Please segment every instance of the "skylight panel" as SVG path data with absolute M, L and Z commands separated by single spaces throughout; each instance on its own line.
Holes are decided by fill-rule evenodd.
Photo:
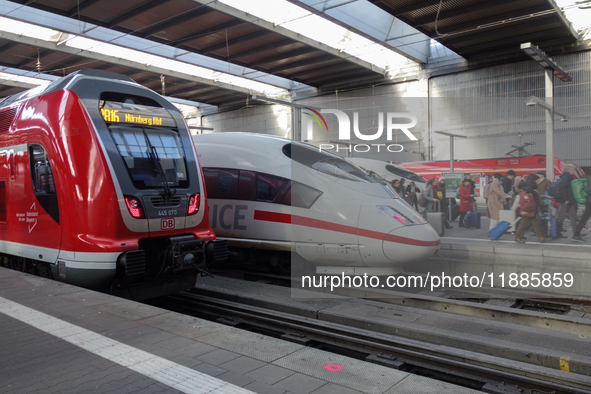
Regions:
M 386 47 L 328 20 L 310 12 L 285 0 L 253 0 L 249 1 L 239 0 L 219 0 L 221 2 L 272 23 L 334 48 L 382 68 L 392 68 L 408 62 L 406 58 Z

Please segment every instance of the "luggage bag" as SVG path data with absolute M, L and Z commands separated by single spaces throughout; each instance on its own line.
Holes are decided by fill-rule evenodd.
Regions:
M 516 211 L 512 209 L 510 210 L 500 210 L 499 213 L 499 221 L 505 221 L 510 223 L 511 225 L 507 231 L 511 233 L 515 233 L 517 228 L 514 224 L 516 220 Z
M 428 212 L 426 215 L 426 221 L 433 227 L 440 237 L 444 236 L 444 229 L 445 231 L 444 222 L 445 224 L 444 217 L 444 213 L 440 212 Z
M 480 228 L 480 212 L 476 211 L 470 211 L 466 213 L 465 223 L 466 227 L 471 227 Z
M 554 218 L 550 218 L 550 222 L 548 218 L 549 217 L 542 217 L 540 220 L 543 229 L 546 236 L 547 237 L 549 237 L 553 238 L 557 236 L 558 230 L 557 226 L 558 224 L 557 220 Z
M 495 240 L 499 238 L 508 231 L 510 227 L 515 227 L 517 222 L 521 219 L 519 218 L 512 223 L 505 221 L 501 221 L 494 227 L 489 231 L 488 236 L 493 240 Z

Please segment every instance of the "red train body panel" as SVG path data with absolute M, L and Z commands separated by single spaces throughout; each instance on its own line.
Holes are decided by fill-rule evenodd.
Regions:
M 481 159 L 454 161 L 454 172 L 477 173 L 491 176 L 495 173 L 500 173 L 504 176 L 508 170 L 514 170 L 517 176 L 521 176 L 539 171 L 546 171 L 546 157 L 543 155 L 533 155 L 526 157 Z M 439 178 L 442 173 L 450 172 L 450 163 L 449 160 L 446 161 L 397 163 L 396 165 L 416 173 L 427 179 L 432 177 Z M 554 159 L 554 176 L 562 175 L 562 170 L 566 164 L 558 159 Z
M 0 101 L 0 252 L 2 265 L 36 273 L 81 286 L 105 290 L 137 299 L 155 296 L 193 287 L 198 270 L 213 259 L 224 255 L 225 244 L 217 241 L 209 225 L 208 210 L 202 176 L 190 134 L 179 111 L 160 96 L 116 74 L 86 70 L 61 79 L 47 87 L 35 89 Z

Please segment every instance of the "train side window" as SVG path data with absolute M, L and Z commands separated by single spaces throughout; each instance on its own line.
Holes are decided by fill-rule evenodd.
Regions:
M 55 194 L 55 186 L 53 174 L 45 150 L 40 145 L 32 144 L 29 147 L 30 164 L 33 187 L 36 194 Z
M 3 181 L 0 181 L 0 222 L 7 222 L 7 214 L 6 193 L 6 183 L 3 179 Z
M 203 168 L 206 188 L 209 198 L 234 199 L 237 195 L 238 176 L 239 170 L 228 169 Z
M 309 209 L 315 202 L 323 193 L 322 191 L 316 189 L 295 181 L 291 185 L 290 189 L 285 193 L 279 202 L 281 204 L 290 205 L 294 207 L 297 207 Z
M 256 173 L 251 171 L 240 170 L 238 189 L 238 199 L 243 200 L 250 201 L 255 200 L 255 185 Z
M 256 200 L 269 201 L 273 201 L 277 196 L 281 190 L 285 187 L 289 180 L 283 178 L 271 175 L 263 174 L 258 173 L 256 177 L 255 189 L 256 191 Z

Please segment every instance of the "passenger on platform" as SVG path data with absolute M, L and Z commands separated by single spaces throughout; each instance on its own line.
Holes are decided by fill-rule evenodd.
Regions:
M 537 185 L 536 189 L 540 197 L 541 201 L 541 209 L 542 213 L 546 213 L 548 210 L 548 204 L 545 202 L 550 200 L 544 196 L 545 193 L 552 182 L 545 177 L 546 173 L 545 171 L 539 171 L 534 174 L 539 178 L 536 181 Z
M 516 176 L 513 183 L 513 188 L 516 196 L 517 195 L 522 191 L 522 188 L 525 182 L 524 178 L 523 178 L 520 176 Z
M 491 219 L 489 229 L 494 228 L 499 221 L 499 211 L 504 208 L 504 199 L 512 199 L 512 196 L 504 192 L 501 186 L 501 181 L 502 175 L 498 173 L 494 173 L 492 178 L 492 182 L 490 184 L 488 197 L 487 204 L 487 216 Z
M 502 188 L 505 194 L 510 195 L 508 196 L 513 196 L 515 193 L 513 189 L 514 180 L 516 176 L 514 170 L 509 170 L 506 176 L 502 177 L 501 182 Z M 511 205 L 511 203 L 510 198 L 505 198 L 504 203 L 504 209 L 510 209 Z
M 573 230 L 575 230 L 577 225 L 577 218 L 576 211 L 574 207 L 575 200 L 571 184 L 575 174 L 576 166 L 572 164 L 568 164 L 563 168 L 563 172 L 557 182 L 559 182 L 557 196 L 552 196 L 559 205 L 558 212 L 556 216 L 557 224 L 557 234 L 556 238 L 567 238 L 567 236 L 562 234 L 562 225 L 568 215 Z
M 574 232 L 574 235 L 571 240 L 574 242 L 586 242 L 582 237 L 586 234 L 581 233 L 584 226 L 591 216 L 591 175 L 587 179 L 587 200 L 585 204 L 585 210 Z
M 423 194 L 424 198 L 427 200 L 427 204 L 424 208 L 423 215 L 426 219 L 426 213 L 436 212 L 434 210 L 434 204 L 438 204 L 439 201 L 436 194 L 436 189 L 434 184 L 436 183 L 436 178 L 431 178 L 427 180 L 425 188 Z
M 445 195 L 445 178 L 440 178 L 438 184 L 437 190 L 437 195 L 440 200 L 440 206 L 441 210 L 444 214 L 444 223 L 446 229 L 452 229 L 453 227 L 450 221 L 450 212 L 448 212 L 449 204 L 449 199 Z
M 406 194 L 410 205 L 414 207 L 417 211 L 418 213 L 418 196 L 421 191 L 415 184 L 415 183 L 411 181 L 409 185 L 407 186 L 406 190 Z
M 405 190 L 401 186 L 400 180 L 395 179 L 391 181 L 392 186 L 398 195 L 403 199 L 405 198 Z
M 537 175 L 532 175 L 524 185 L 522 190 L 519 195 L 519 203 L 521 219 L 515 235 L 515 242 L 522 243 L 526 243 L 523 239 L 525 233 L 529 226 L 533 226 L 533 230 L 539 239 L 540 243 L 548 242 L 552 238 L 546 238 L 540 222 L 538 218 L 540 211 L 541 204 L 539 196 L 536 190 L 537 186 Z
M 467 227 L 463 224 L 466 213 L 472 210 L 474 201 L 474 196 L 472 187 L 470 179 L 465 179 L 462 185 L 459 190 L 460 196 L 460 212 L 459 227 Z

